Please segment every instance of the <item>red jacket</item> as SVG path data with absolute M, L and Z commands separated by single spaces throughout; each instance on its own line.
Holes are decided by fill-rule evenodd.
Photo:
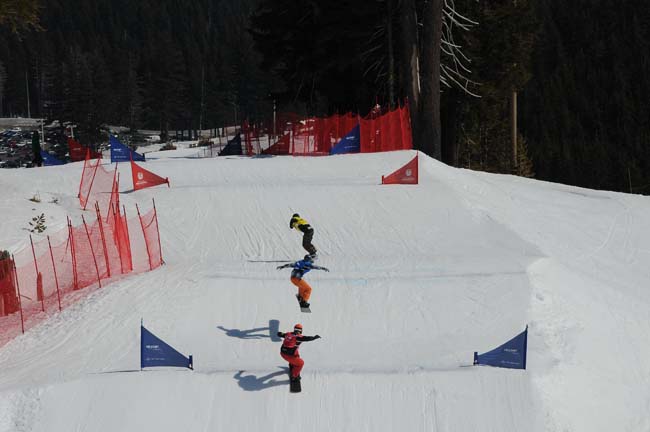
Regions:
M 284 338 L 284 340 L 281 348 L 281 352 L 288 355 L 292 355 L 299 356 L 298 348 L 301 343 L 315 340 L 320 338 L 320 335 L 311 336 L 307 336 L 290 332 L 286 333 L 278 332 L 277 335 Z

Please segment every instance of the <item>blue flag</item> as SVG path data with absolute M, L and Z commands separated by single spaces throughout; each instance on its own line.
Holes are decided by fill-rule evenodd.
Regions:
M 339 141 L 336 145 L 331 148 L 330 153 L 331 154 L 358 153 L 360 150 L 360 127 L 358 123 L 350 132 Z
M 193 369 L 193 363 L 192 356 L 186 357 L 177 351 L 172 347 L 160 339 L 141 325 L 141 369 L 148 367 L 170 366 L 173 367 L 185 367 Z
M 41 157 L 43 161 L 43 165 L 46 166 L 63 165 L 64 163 L 65 162 L 61 161 L 48 153 L 42 150 L 39 152 L 41 153 Z
M 129 148 L 123 144 L 116 138 L 110 134 L 109 141 L 111 149 L 111 163 L 116 162 L 129 162 L 130 160 L 137 161 L 145 161 L 144 155 L 137 153 Z
M 524 331 L 502 345 L 486 353 L 482 354 L 474 353 L 474 365 L 481 364 L 505 368 L 522 369 L 526 369 L 527 337 L 528 325 Z
M 219 152 L 218 156 L 239 155 L 243 155 L 243 152 L 241 140 L 241 134 L 239 133 L 226 143 L 228 144 Z

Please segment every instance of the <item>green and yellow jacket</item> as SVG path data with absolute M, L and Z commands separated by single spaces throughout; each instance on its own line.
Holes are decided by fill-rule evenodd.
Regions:
M 296 229 L 304 233 L 312 228 L 306 220 L 299 216 L 295 215 L 291 218 L 290 223 L 290 228 L 292 229 Z

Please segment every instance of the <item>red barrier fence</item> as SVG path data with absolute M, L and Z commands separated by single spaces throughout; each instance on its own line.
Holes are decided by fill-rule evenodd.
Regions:
M 114 170 L 110 171 L 106 170 L 101 163 L 101 159 L 97 159 L 93 160 L 86 158 L 80 182 L 79 191 L 79 195 L 80 205 L 83 210 L 86 210 L 89 203 L 98 203 L 103 213 L 109 215 L 111 205 L 114 204 L 119 207 L 118 199 L 117 176 L 117 164 Z
M 32 327 L 110 281 L 128 274 L 146 272 L 158 267 L 163 263 L 155 202 L 153 208 L 142 216 L 138 213 L 138 218 L 127 221 L 126 213 L 113 206 L 108 217 L 103 217 L 97 204 L 91 221 L 83 215 L 81 224 L 74 227 L 69 219 L 67 228 L 38 241 L 30 241 L 30 246 L 16 253 L 13 257 L 0 260 L 0 346 L 27 329 Z M 129 235 L 129 225 L 133 230 L 133 235 Z
M 279 139 L 273 144 L 264 149 L 262 144 L 268 142 L 268 137 L 259 139 L 265 131 L 261 128 L 252 126 L 245 122 L 242 128 L 246 144 L 244 153 L 249 155 L 258 154 L 304 156 L 328 155 L 331 149 L 358 124 L 360 125 L 360 153 L 412 149 L 412 140 L 408 105 L 382 114 L 379 110 L 371 112 L 365 119 L 351 113 L 323 118 L 318 117 L 302 118 L 295 114 L 280 114 L 279 124 L 276 128 L 280 135 Z
M 149 270 L 152 270 L 162 265 L 164 262 L 162 257 L 157 216 L 155 205 L 155 202 L 153 208 L 143 216 L 142 216 L 136 203 L 136 208 L 144 236 L 149 264 Z
M 375 117 L 374 114 L 368 117 L 360 120 L 360 150 L 362 153 L 412 149 L 412 138 L 408 106 L 404 106 Z

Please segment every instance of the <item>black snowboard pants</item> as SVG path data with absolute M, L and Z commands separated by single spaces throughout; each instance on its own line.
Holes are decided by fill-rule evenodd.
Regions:
M 310 254 L 315 254 L 318 250 L 313 246 L 312 241 L 314 233 L 314 232 L 313 228 L 309 228 L 304 231 L 303 240 L 302 244 L 304 249 Z

